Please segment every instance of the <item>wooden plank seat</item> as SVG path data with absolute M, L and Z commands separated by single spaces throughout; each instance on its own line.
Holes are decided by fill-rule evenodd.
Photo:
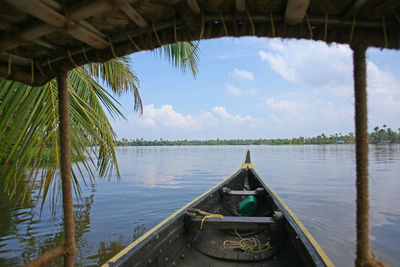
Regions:
M 278 223 L 282 220 L 278 216 L 270 217 L 252 217 L 230 216 L 223 216 L 223 218 L 218 218 L 214 217 L 206 218 L 202 225 L 202 229 L 213 229 L 234 230 L 232 229 L 241 230 L 262 230 L 269 227 L 269 225 Z M 191 227 L 200 229 L 200 225 L 204 218 L 204 216 L 198 215 L 194 215 L 190 213 L 186 213 L 185 220 L 185 225 Z
M 263 188 L 258 188 L 254 190 L 233 190 L 227 187 L 222 187 L 221 192 L 225 195 L 230 195 L 243 196 L 258 195 L 262 195 L 265 191 L 265 189 Z

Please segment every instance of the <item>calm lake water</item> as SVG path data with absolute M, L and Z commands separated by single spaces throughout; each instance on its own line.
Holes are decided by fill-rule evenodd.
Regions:
M 95 185 L 83 186 L 83 198 L 81 203 L 75 205 L 77 230 L 76 234 L 79 251 L 76 262 L 80 266 L 95 266 L 101 264 L 161 221 L 173 212 L 237 170 L 243 161 L 246 149 L 250 148 L 255 168 L 294 212 L 337 266 L 353 266 L 355 251 L 355 153 L 353 145 L 308 145 L 306 146 L 209 146 L 187 147 L 118 147 L 117 152 L 122 179 L 118 182 L 115 177 L 108 181 L 97 180 Z M 400 266 L 400 145 L 370 145 L 370 164 L 371 236 L 372 248 L 381 259 L 393 266 Z M 48 249 L 62 243 L 62 221 L 60 217 L 52 218 L 47 206 L 40 217 L 33 207 L 15 208 L 1 204 L 0 209 L 0 266 L 17 266 L 27 262 Z M 53 265 L 59 265 L 60 261 Z

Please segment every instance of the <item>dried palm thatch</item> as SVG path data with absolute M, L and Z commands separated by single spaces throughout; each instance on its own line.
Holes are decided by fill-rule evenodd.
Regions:
M 88 0 L 84 1 L 72 0 L 7 0 L 0 3 L 0 9 L 8 11 L 0 13 L 0 76 L 34 85 L 41 85 L 65 71 L 88 62 L 101 62 L 137 51 L 153 49 L 167 43 L 214 38 L 226 36 L 245 36 L 299 38 L 351 44 L 361 43 L 366 46 L 400 49 L 400 0 L 323 0 L 319 1 L 299 0 L 123 0 Z

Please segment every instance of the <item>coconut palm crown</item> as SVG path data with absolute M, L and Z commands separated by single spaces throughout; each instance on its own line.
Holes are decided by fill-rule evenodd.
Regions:
M 38 192 L 38 199 L 42 199 L 42 208 L 45 200 L 49 194 L 52 208 L 57 203 L 60 197 L 61 180 L 59 179 L 60 157 L 59 123 L 57 82 L 55 79 L 40 87 L 34 87 L 0 78 L 0 179 L 6 194 L 10 197 L 17 195 L 23 203 L 34 191 Z M 75 166 L 72 170 L 73 183 L 76 196 L 80 196 L 81 190 L 78 177 L 82 177 L 84 183 L 93 182 L 97 174 L 103 178 L 110 178 L 113 173 L 120 177 L 114 145 L 116 140 L 116 135 L 111 126 L 107 114 L 114 118 L 119 117 L 125 118 L 119 109 L 120 105 L 107 88 L 110 88 L 113 94 L 132 93 L 134 97 L 134 110 L 142 113 L 142 104 L 138 88 L 139 80 L 130 67 L 130 60 L 127 56 L 122 58 L 112 59 L 104 63 L 92 63 L 73 69 L 68 75 L 69 108 L 70 112 L 71 156 Z M 167 58 L 173 66 L 184 72 L 188 70 L 195 76 L 198 69 L 198 46 L 190 42 L 183 42 L 164 46 L 155 52 Z M 16 190 L 23 185 L 22 194 L 17 194 L 20 190 Z

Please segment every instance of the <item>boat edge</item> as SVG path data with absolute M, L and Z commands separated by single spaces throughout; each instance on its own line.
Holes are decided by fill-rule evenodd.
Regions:
M 264 185 L 273 195 L 279 203 L 287 212 L 298 226 L 308 240 L 327 267 L 334 267 L 333 263 L 324 251 L 310 233 L 302 223 L 286 204 L 282 201 L 273 189 L 269 186 L 258 172 L 253 168 L 250 169 L 255 172 L 257 176 L 257 177 Z
M 152 234 L 174 219 L 189 207 L 194 204 L 202 198 L 206 196 L 211 192 L 216 189 L 221 185 L 226 182 L 242 170 L 242 168 L 240 168 L 219 183 L 208 190 L 175 212 L 166 218 L 154 227 L 123 249 L 101 266 L 104 267 L 114 267 L 117 261 L 123 257 Z

